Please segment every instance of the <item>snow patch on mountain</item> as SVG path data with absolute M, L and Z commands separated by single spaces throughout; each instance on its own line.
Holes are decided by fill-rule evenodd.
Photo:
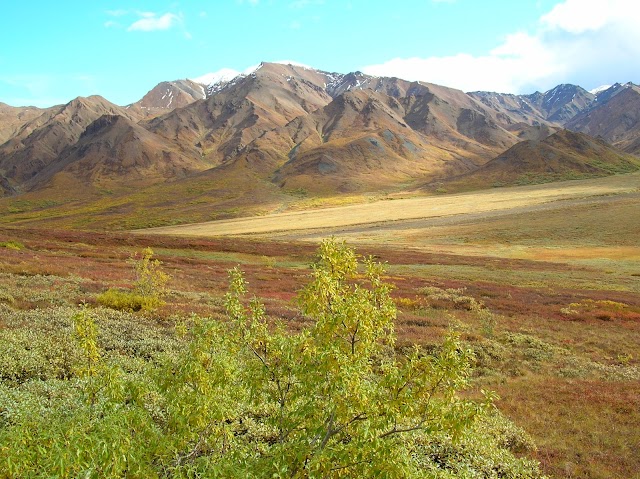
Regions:
M 240 74 L 240 72 L 232 69 L 227 68 L 223 68 L 215 72 L 205 74 L 201 76 L 195 78 L 191 78 L 191 80 L 197 83 L 207 86 L 226 81 L 229 81 Z
M 589 90 L 590 93 L 595 95 L 610 88 L 613 85 L 604 85 L 600 86 L 591 90 Z

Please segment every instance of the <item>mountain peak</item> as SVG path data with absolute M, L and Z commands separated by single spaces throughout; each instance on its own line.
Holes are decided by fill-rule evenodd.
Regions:
M 100 117 L 87 126 L 84 132 L 82 133 L 81 138 L 94 134 L 105 129 L 123 127 L 128 127 L 133 124 L 124 117 L 120 115 L 116 114 L 105 114 Z
M 97 103 L 102 105 L 107 104 L 111 105 L 111 103 L 103 97 L 99 95 L 89 95 L 91 96 L 84 97 L 80 96 L 75 98 L 68 102 L 65 106 L 68 107 L 85 107 L 89 105 L 94 105 Z
M 142 110 L 143 116 L 154 115 L 165 112 L 172 109 L 185 106 L 197 100 L 206 98 L 206 92 L 203 85 L 192 80 L 186 79 L 185 80 L 167 81 L 161 82 L 152 89 L 139 101 L 131 105 L 134 109 L 138 108 Z
M 139 168 L 139 180 L 149 184 L 169 178 L 176 179 L 206 169 L 230 182 L 244 175 L 231 175 L 244 169 L 269 183 L 312 191 L 358 191 L 426 181 L 431 178 L 473 171 L 515 144 L 520 138 L 540 142 L 563 125 L 602 138 L 631 153 L 639 150 L 637 111 L 640 89 L 632 83 L 616 84 L 596 95 L 574 84 L 561 84 L 542 93 L 511 95 L 488 92 L 465 93 L 448 87 L 390 77 L 371 76 L 357 70 L 346 73 L 326 72 L 292 60 L 259 63 L 242 71 L 226 68 L 196 78 L 160 82 L 137 102 L 122 109 L 97 95 L 76 98 L 67 104 L 40 111 L 15 110 L 0 105 L 0 159 L 0 169 L 16 190 L 26 185 L 44 184 L 59 172 L 86 179 L 83 167 L 102 182 L 112 175 L 114 180 Z M 591 147 L 591 142 L 564 132 L 553 139 L 576 149 Z M 569 123 L 582 114 L 599 121 Z
M 302 63 L 290 60 L 280 60 L 282 61 L 268 62 L 264 61 L 240 71 L 230 68 L 225 67 L 213 72 L 189 79 L 196 83 L 206 86 L 208 90 L 214 93 L 218 91 L 227 84 L 237 77 L 241 77 L 249 75 L 261 69 L 270 65 L 284 65 L 294 67 L 302 68 L 306 70 L 315 70 L 311 67 Z

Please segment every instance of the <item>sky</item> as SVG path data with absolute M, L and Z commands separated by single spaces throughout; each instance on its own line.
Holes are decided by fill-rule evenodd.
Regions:
M 225 69 L 242 71 L 263 61 L 293 61 L 326 71 L 346 73 L 353 71 L 431 82 L 468 91 L 485 90 L 516 94 L 545 91 L 561 83 L 572 83 L 590 89 L 619 82 L 640 83 L 640 21 L 635 0 L 218 0 L 146 1 L 104 0 L 24 1 L 0 0 L 0 101 L 12 105 L 46 107 L 67 102 L 76 97 L 98 94 L 121 106 L 137 101 L 160 81 L 197 77 Z

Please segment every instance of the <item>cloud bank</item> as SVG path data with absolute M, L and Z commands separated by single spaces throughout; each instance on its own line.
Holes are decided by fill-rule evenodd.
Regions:
M 600 85 L 617 81 L 637 81 L 640 76 L 640 24 L 637 18 L 635 0 L 564 0 L 539 19 L 535 33 L 515 32 L 507 36 L 502 43 L 485 55 L 475 56 L 463 53 L 452 56 L 417 58 L 396 58 L 380 64 L 364 66 L 361 71 L 372 75 L 395 76 L 411 80 L 421 80 L 453 87 L 466 91 L 483 90 L 498 91 L 508 93 L 528 93 L 538 89 L 545 90 L 559 83 L 577 83 L 589 89 Z

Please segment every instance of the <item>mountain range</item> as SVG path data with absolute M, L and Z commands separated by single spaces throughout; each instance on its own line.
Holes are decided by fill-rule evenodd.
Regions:
M 79 97 L 66 104 L 44 109 L 0 105 L 0 193 L 7 202 L 19 197 L 29 201 L 54 198 L 56 204 L 95 202 L 92 211 L 112 212 L 115 204 L 134 204 L 143 193 L 155 200 L 145 208 L 161 224 L 178 219 L 188 221 L 251 212 L 265 212 L 288 204 L 292 198 L 390 192 L 419 188 L 457 190 L 621 173 L 640 169 L 640 89 L 632 83 L 618 84 L 591 93 L 576 85 L 560 85 L 546 92 L 523 95 L 462 91 L 434 84 L 366 75 L 358 71 L 341 75 L 293 64 L 263 63 L 253 70 L 237 75 L 211 75 L 208 85 L 194 80 L 165 81 L 157 85 L 140 100 L 123 108 L 99 96 Z

